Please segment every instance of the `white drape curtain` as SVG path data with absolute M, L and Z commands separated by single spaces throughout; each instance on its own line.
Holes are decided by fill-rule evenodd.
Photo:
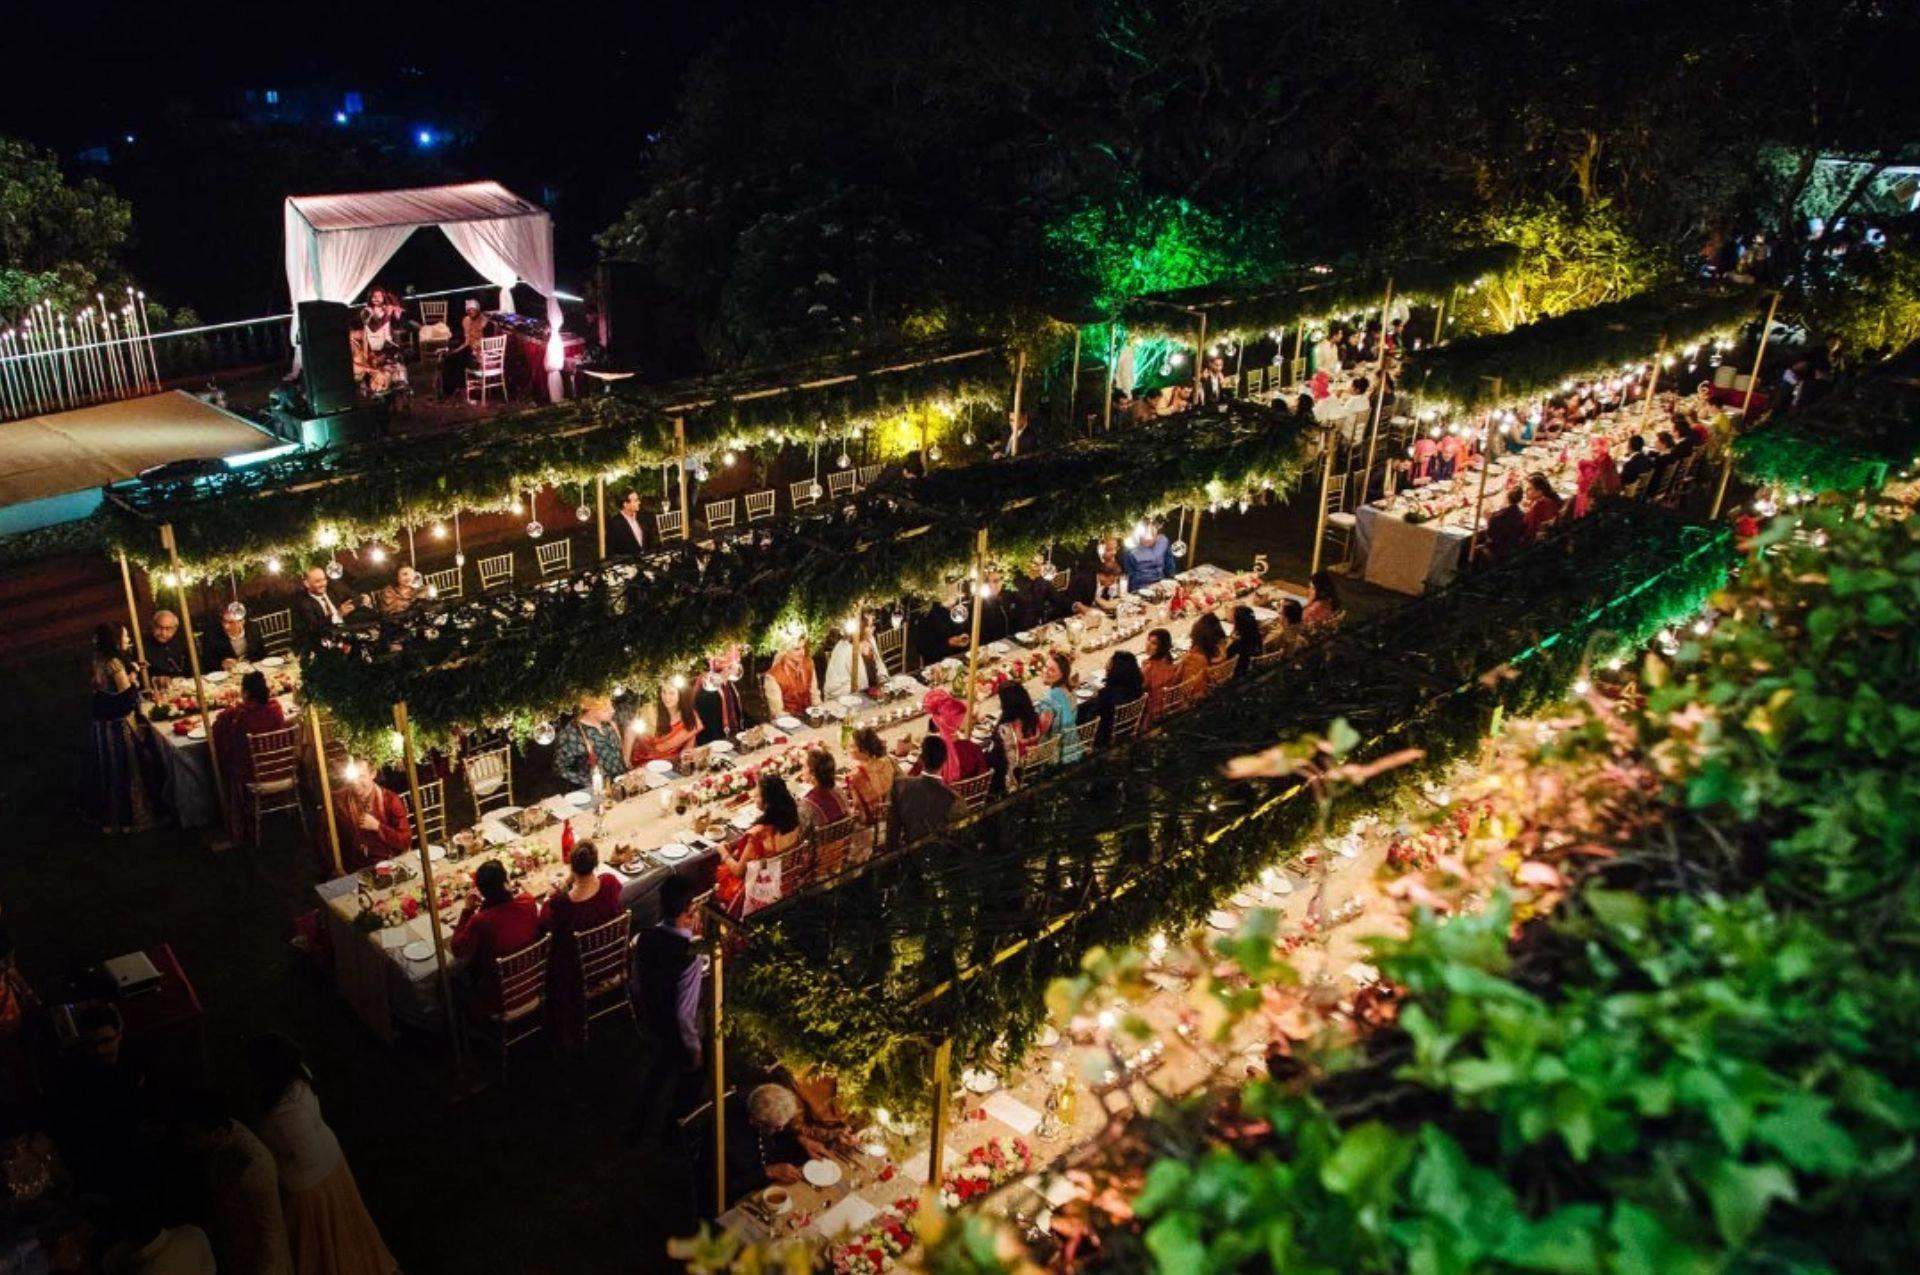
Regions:
M 286 201 L 284 215 L 286 271 L 295 313 L 295 368 L 300 364 L 297 315 L 299 302 L 314 300 L 353 302 L 416 228 L 438 226 L 470 265 L 499 290 L 499 310 L 513 312 L 512 285 L 522 280 L 546 298 L 546 317 L 550 332 L 545 361 L 552 397 L 560 397 L 559 372 L 563 365 L 562 313 L 557 299 L 551 221 L 547 214 L 490 182 L 465 186 Z M 495 210 L 512 210 L 509 215 L 486 216 Z

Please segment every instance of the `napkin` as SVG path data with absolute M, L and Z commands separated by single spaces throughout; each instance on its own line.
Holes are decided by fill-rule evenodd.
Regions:
M 860 1230 L 877 1216 L 878 1209 L 859 1195 L 849 1195 L 819 1215 L 813 1223 L 813 1230 L 824 1238 L 831 1239 Z
M 905 1158 L 899 1165 L 902 1175 L 911 1181 L 924 1185 L 928 1179 L 928 1167 L 929 1155 L 927 1151 L 917 1149 Z M 960 1162 L 959 1153 L 949 1146 L 945 1156 L 945 1169 L 949 1170 Z
M 1028 1135 L 1036 1128 L 1041 1118 L 1040 1113 L 1004 1091 L 999 1091 L 987 1097 L 982 1106 L 987 1114 L 1007 1125 L 1020 1135 Z

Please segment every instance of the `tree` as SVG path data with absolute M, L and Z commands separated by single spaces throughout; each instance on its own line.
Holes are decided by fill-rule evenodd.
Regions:
M 91 303 L 96 290 L 118 292 L 126 281 L 118 258 L 130 240 L 132 208 L 94 179 L 69 184 L 52 155 L 10 138 L 0 137 L 0 314 L 14 315 L 39 302 L 50 302 L 65 310 Z

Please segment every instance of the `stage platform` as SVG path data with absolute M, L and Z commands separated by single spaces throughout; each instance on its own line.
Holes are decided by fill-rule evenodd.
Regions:
M 101 488 L 157 465 L 182 460 L 256 458 L 258 453 L 282 447 L 282 440 L 253 423 L 179 390 L 0 423 L 0 535 L 28 531 L 87 516 L 101 501 Z

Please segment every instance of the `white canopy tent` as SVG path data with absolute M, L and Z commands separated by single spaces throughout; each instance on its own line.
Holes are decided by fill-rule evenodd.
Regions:
M 472 267 L 499 290 L 499 309 L 513 312 L 512 285 L 522 281 L 546 298 L 549 335 L 545 360 L 553 398 L 560 398 L 559 371 L 563 365 L 562 314 L 557 300 L 551 217 L 544 209 L 514 194 L 495 181 L 378 192 L 286 198 L 284 211 L 286 271 L 295 314 L 303 300 L 353 301 L 415 230 L 437 225 Z M 298 323 L 295 319 L 295 360 L 298 367 Z

